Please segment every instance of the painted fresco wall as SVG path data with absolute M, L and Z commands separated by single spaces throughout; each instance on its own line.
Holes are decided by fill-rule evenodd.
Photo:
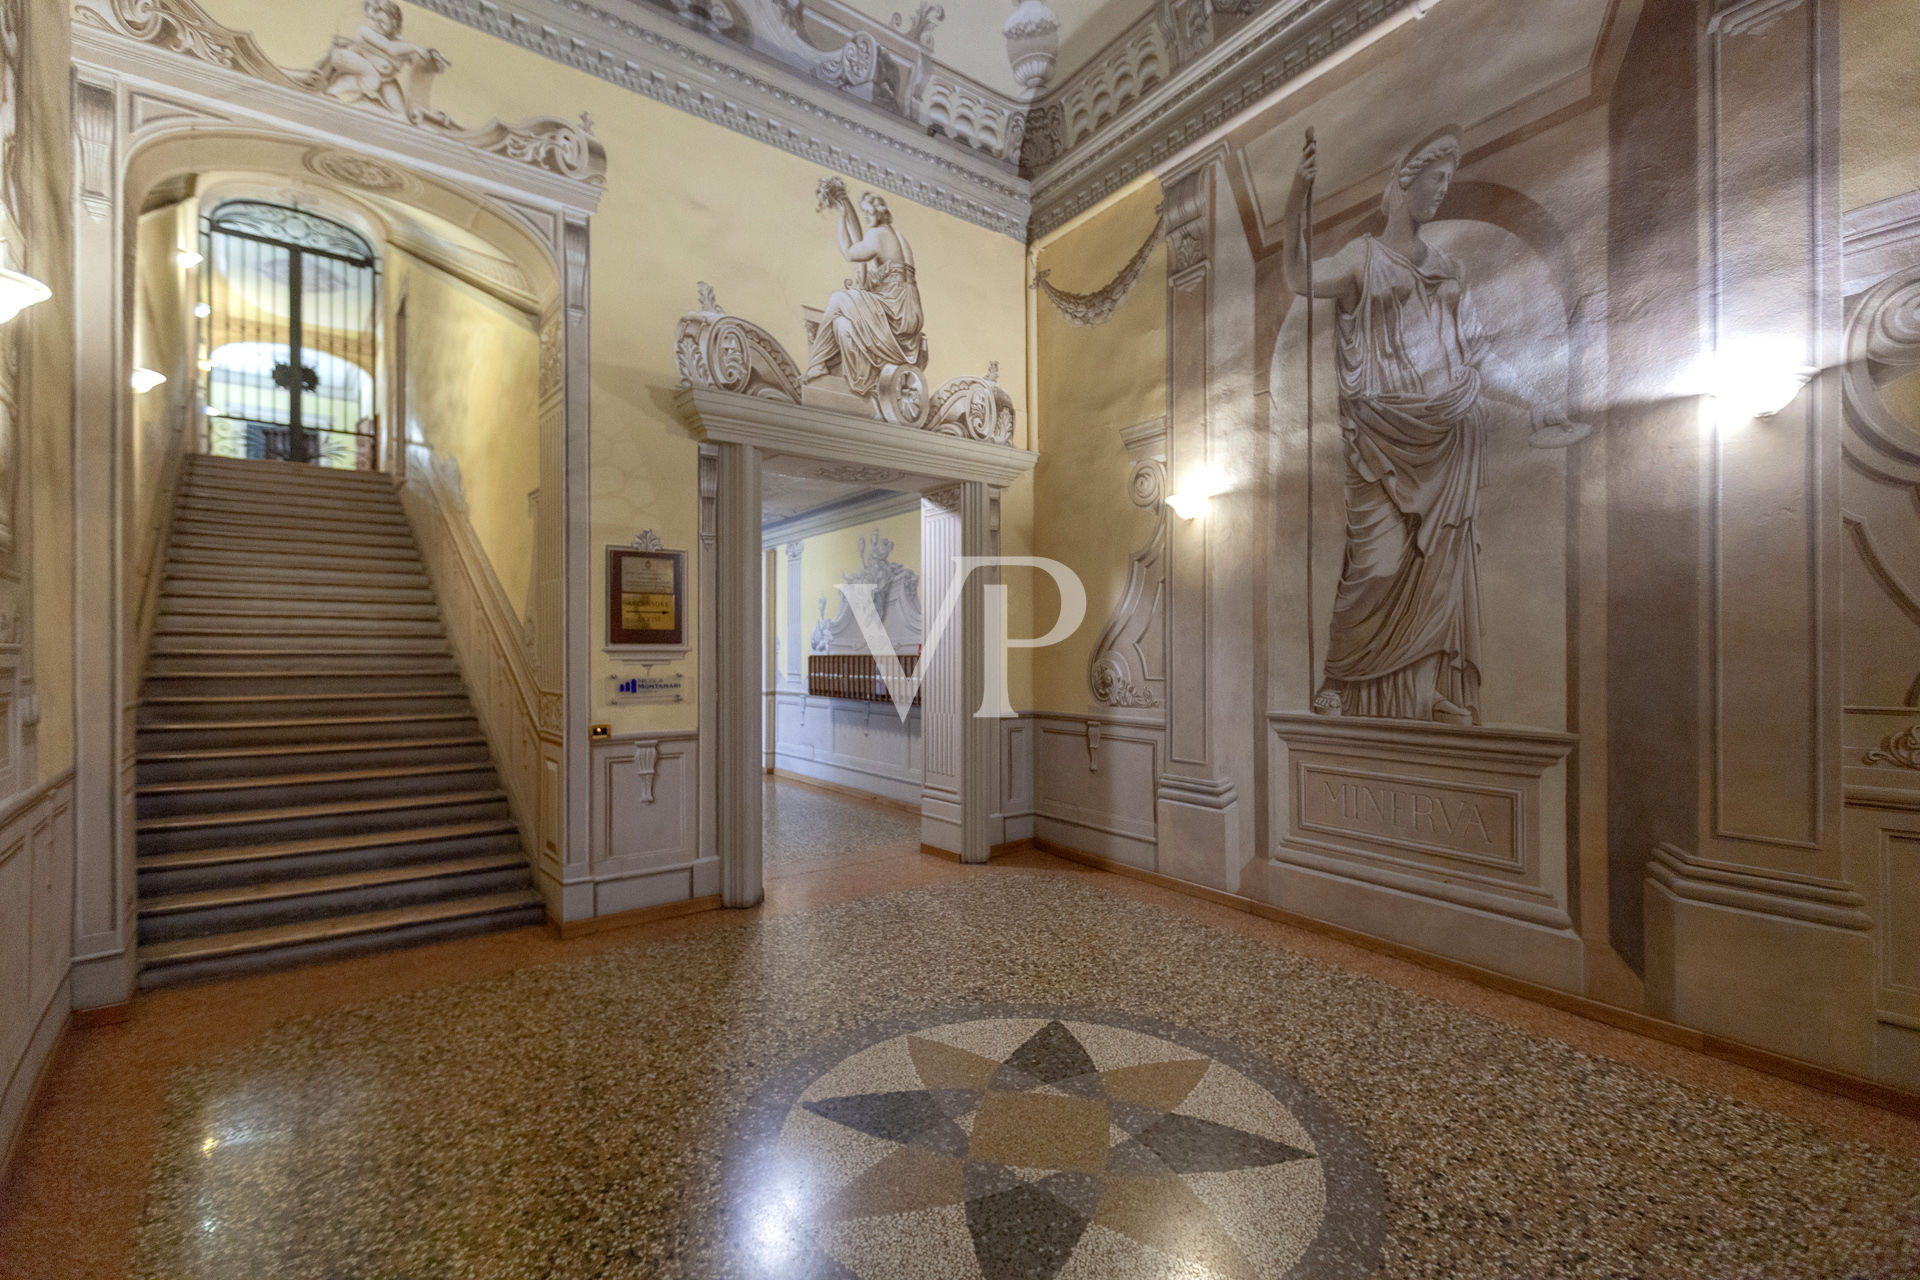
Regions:
M 5 263 L 48 284 L 54 296 L 0 328 L 0 974 L 0 1156 L 11 1154 L 24 1108 L 70 1009 L 68 969 L 73 949 L 74 601 L 72 587 L 72 341 L 68 41 L 65 23 L 27 0 L 0 2 L 0 239 L 6 240 Z
M 467 519 L 507 601 L 523 619 L 529 610 L 534 554 L 532 496 L 539 486 L 539 338 L 535 318 L 403 253 L 391 250 L 385 262 L 386 286 L 396 307 L 403 298 L 406 306 L 406 431 L 408 440 L 426 444 L 452 471 Z
M 591 224 L 592 545 L 627 545 L 649 528 L 671 549 L 698 549 L 697 449 L 673 412 L 675 326 L 698 303 L 697 284 L 708 281 L 726 310 L 768 327 L 791 351 L 805 351 L 802 307 L 823 305 L 848 276 L 830 216 L 815 212 L 815 188 L 825 172 L 806 162 L 413 6 L 403 6 L 405 39 L 443 52 L 451 68 L 433 84 L 433 106 L 462 121 L 587 112 L 608 154 L 607 191 Z M 930 348 L 929 383 L 1000 366 L 1000 380 L 1019 410 L 1016 442 L 1024 445 L 1028 426 L 1021 246 L 1011 239 L 889 195 L 897 226 L 913 241 Z M 310 65 L 335 37 L 360 21 L 357 3 L 289 6 L 268 0 L 209 0 L 202 7 L 222 25 L 252 32 L 268 56 L 284 66 Z M 698 675 L 693 651 L 671 668 L 686 678 L 681 702 L 638 706 L 613 702 L 614 681 L 637 671 L 602 652 L 604 593 L 602 557 L 596 556 L 592 589 L 593 720 L 610 723 L 615 734 L 694 729 Z M 1002 538 L 1008 552 L 1025 552 L 1032 534 L 1031 487 L 1023 483 L 1002 501 Z M 1021 653 L 1012 672 L 1016 703 L 1029 698 L 1028 665 Z M 1016 600 L 1014 626 L 1025 626 L 1025 597 Z
M 1090 328 L 1043 300 L 1033 329 L 1043 448 L 1036 543 L 1082 572 L 1106 637 L 1041 659 L 1042 730 L 1076 748 L 1036 754 L 1041 835 L 1135 866 L 1849 1072 L 1920 1089 L 1920 596 L 1920 395 L 1912 300 L 1920 286 L 1920 161 L 1911 7 L 1865 0 L 1449 0 L 1037 248 L 1035 264 L 1081 295 L 1116 277 L 1160 205 L 1167 267 Z M 1119 432 L 1165 414 L 1162 477 L 1176 490 L 1210 469 L 1224 489 L 1201 519 L 1167 518 L 1166 546 L 1141 570 L 1149 514 L 1126 515 L 1150 441 Z M 1105 813 L 1073 812 L 1083 732 L 1138 743 Z M 1163 649 L 1163 680 L 1133 699 L 1099 688 L 1102 652 L 1140 663 Z M 1103 339 L 1122 351 L 1153 340 L 1164 380 L 1091 376 Z

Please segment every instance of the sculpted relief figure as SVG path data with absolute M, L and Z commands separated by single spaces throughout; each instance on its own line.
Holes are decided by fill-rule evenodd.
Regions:
M 1309 134 L 1286 207 L 1285 276 L 1296 294 L 1333 300 L 1340 417 L 1345 456 L 1346 536 L 1321 686 L 1312 703 L 1315 713 L 1413 719 L 1461 725 L 1479 723 L 1481 604 L 1475 527 L 1491 434 L 1512 409 L 1529 415 L 1534 447 L 1567 447 L 1591 430 L 1537 404 L 1532 389 L 1491 347 L 1474 313 L 1469 280 L 1460 263 L 1420 235 L 1440 207 L 1461 158 L 1458 134 L 1449 128 L 1421 141 L 1396 167 L 1385 188 L 1385 231 L 1355 239 L 1327 258 L 1310 262 L 1303 238 L 1318 152 Z
M 431 79 L 450 65 L 438 50 L 421 48 L 400 38 L 402 15 L 394 0 L 364 0 L 367 21 L 352 37 L 336 36 L 331 49 L 307 76 L 307 84 L 347 103 L 371 103 L 415 124 L 434 123 L 452 127 L 450 119 L 427 106 Z
M 917 372 L 924 359 L 922 336 L 923 314 L 911 246 L 894 226 L 886 201 L 872 192 L 863 195 L 857 210 L 839 177 L 822 178 L 817 190 L 818 208 L 838 210 L 837 238 L 842 256 L 859 268 L 859 276 L 830 298 L 811 337 L 806 378 L 809 384 L 837 374 L 845 379 L 849 392 L 888 408 L 901 400 L 900 391 L 918 388 L 907 399 L 905 417 L 917 423 L 925 408 L 924 381 Z M 862 213 L 872 226 L 863 225 Z

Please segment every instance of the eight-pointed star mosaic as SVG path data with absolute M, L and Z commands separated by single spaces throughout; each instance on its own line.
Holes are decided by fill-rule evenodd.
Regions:
M 819 1077 L 790 1112 L 780 1143 L 788 1168 L 806 1168 L 807 1219 L 835 1274 L 868 1277 L 981 1275 L 986 1280 L 1117 1280 L 1130 1275 L 1259 1280 L 1284 1274 L 1312 1238 L 1325 1209 L 1325 1186 L 1309 1136 L 1272 1094 L 1214 1058 L 1152 1036 L 1105 1025 L 1034 1019 L 991 1019 L 926 1029 L 879 1044 Z

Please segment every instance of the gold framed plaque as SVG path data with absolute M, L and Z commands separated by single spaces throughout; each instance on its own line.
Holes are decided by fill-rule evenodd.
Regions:
M 608 547 L 607 556 L 608 611 L 607 616 L 607 644 L 612 645 L 679 645 L 684 643 L 685 551 L 643 550 L 630 547 Z

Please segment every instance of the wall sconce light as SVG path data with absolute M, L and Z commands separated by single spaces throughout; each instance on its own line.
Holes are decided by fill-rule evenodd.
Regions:
M 0 269 L 0 325 L 9 322 L 23 310 L 51 299 L 51 290 L 42 282 L 26 274 L 8 269 Z
M 197 363 L 199 371 L 205 373 L 212 372 L 215 366 L 213 360 L 206 358 L 200 358 Z
M 1721 429 L 1739 428 L 1757 420 L 1767 420 L 1786 410 L 1820 371 L 1800 362 L 1805 354 L 1797 342 L 1757 339 L 1729 341 L 1703 360 L 1694 379 L 1696 392 L 1714 400 L 1715 416 Z
M 1219 472 L 1210 466 L 1193 473 L 1180 490 L 1166 497 L 1165 502 L 1181 519 L 1192 520 L 1208 512 L 1211 498 L 1226 491 L 1228 487 Z
M 200 265 L 204 260 L 203 255 L 194 250 L 183 248 L 176 253 L 175 258 L 177 265 L 185 269 L 191 269 Z
M 136 367 L 131 374 L 130 383 L 136 394 L 144 394 L 165 383 L 167 379 L 165 375 L 155 370 L 143 367 Z
M 200 302 L 195 305 L 192 312 L 195 317 L 204 319 L 211 315 L 211 305 L 205 302 Z

